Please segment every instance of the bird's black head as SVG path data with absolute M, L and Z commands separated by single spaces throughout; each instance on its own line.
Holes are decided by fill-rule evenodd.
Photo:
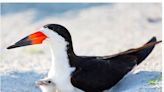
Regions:
M 72 44 L 71 36 L 69 32 L 64 26 L 57 24 L 48 24 L 43 26 L 45 27 L 43 28 L 47 28 L 57 33 L 63 37 L 63 39 L 64 37 L 66 41 Z
M 46 24 L 48 25 L 44 25 L 39 31 L 29 35 L 25 37 L 19 41 L 15 43 L 15 44 L 8 47 L 7 49 L 11 49 L 24 46 L 39 44 L 41 44 L 44 40 L 49 39 L 50 42 L 53 42 L 52 45 L 57 47 L 61 47 L 66 45 L 67 46 L 66 50 L 67 49 L 68 58 L 70 59 L 72 59 L 70 58 L 75 56 L 73 49 L 72 41 L 71 36 L 69 32 L 64 26 L 57 24 Z M 65 47 L 62 48 L 65 49 Z

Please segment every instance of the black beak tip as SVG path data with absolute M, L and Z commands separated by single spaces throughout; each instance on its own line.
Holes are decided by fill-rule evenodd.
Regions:
M 17 47 L 19 46 L 13 45 L 10 46 L 6 48 L 8 49 L 12 49 Z
M 14 46 L 11 46 L 7 47 L 7 49 L 12 49 L 13 47 Z

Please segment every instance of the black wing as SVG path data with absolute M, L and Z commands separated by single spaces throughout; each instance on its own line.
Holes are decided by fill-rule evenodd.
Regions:
M 138 64 L 146 58 L 151 52 L 156 44 L 160 42 L 156 42 L 156 38 L 154 37 L 147 43 L 143 46 L 139 48 L 133 49 L 128 50 L 124 52 L 110 56 L 100 57 L 89 57 L 85 56 L 81 57 L 78 57 L 78 63 L 76 63 L 76 71 L 73 72 L 72 75 L 71 81 L 73 85 L 85 91 L 90 92 L 100 92 L 106 89 L 108 89 L 112 87 L 125 76 L 128 72 L 132 70 L 134 66 Z
M 106 59 L 119 56 L 124 55 L 132 55 L 136 57 L 137 59 L 137 64 L 139 64 L 145 59 L 146 59 L 147 56 L 151 53 L 155 46 L 157 44 L 163 41 L 158 41 L 157 42 L 156 37 L 152 37 L 147 43 L 142 46 L 138 48 L 129 49 L 129 50 L 116 54 L 108 56 L 101 57 L 103 58 L 101 59 Z
M 72 73 L 72 84 L 77 87 L 84 90 L 84 91 L 91 92 L 100 92 L 106 89 L 108 89 L 112 87 L 113 86 L 124 77 L 124 75 L 128 73 L 137 63 L 137 58 L 133 56 L 127 55 L 123 55 L 125 56 L 114 57 L 110 59 L 106 60 L 100 60 L 94 59 L 96 60 L 87 61 L 85 62 L 89 62 L 87 64 L 81 63 L 81 67 L 77 67 L 76 71 Z

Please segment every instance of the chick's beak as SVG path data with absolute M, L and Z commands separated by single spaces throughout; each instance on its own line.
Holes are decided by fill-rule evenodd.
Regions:
M 39 30 L 38 32 L 34 32 L 36 33 L 31 34 L 28 36 L 15 43 L 15 44 L 8 47 L 7 49 L 11 49 L 24 46 L 37 44 L 41 44 L 43 41 L 44 40 L 48 37 L 47 36 L 41 32 Z
M 42 85 L 46 85 L 47 84 L 43 81 L 39 80 L 40 81 L 36 81 L 35 84 L 38 86 Z

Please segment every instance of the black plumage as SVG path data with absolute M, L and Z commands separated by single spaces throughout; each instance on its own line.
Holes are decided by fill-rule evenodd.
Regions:
M 78 56 L 78 57 L 76 60 L 78 61 L 77 65 L 75 65 L 77 68 L 75 72 L 73 72 L 72 77 L 72 84 L 75 86 L 88 92 L 100 92 L 104 90 L 108 89 L 112 87 L 117 83 L 130 71 L 137 65 L 141 63 L 151 52 L 153 50 L 155 43 L 156 45 L 156 40 L 157 39 L 153 38 L 148 42 L 150 43 L 147 44 L 143 46 L 151 45 L 145 48 L 143 47 L 135 49 L 128 50 L 124 52 L 115 55 L 100 57 L 82 57 Z M 153 41 L 153 44 L 148 44 L 151 43 L 152 43 Z

